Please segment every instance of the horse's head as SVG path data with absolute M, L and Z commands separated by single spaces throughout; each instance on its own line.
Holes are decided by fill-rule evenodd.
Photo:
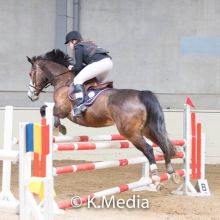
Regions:
M 28 93 L 28 97 L 33 101 L 37 100 L 39 98 L 39 94 L 43 91 L 43 89 L 52 84 L 53 85 L 55 86 L 55 84 L 62 81 L 71 81 L 73 77 L 73 73 L 68 75 L 72 76 L 67 79 L 64 76 L 64 74 L 70 72 L 67 67 L 71 64 L 72 60 L 68 55 L 59 50 L 53 50 L 43 55 L 31 58 L 27 57 L 27 59 L 31 64 L 31 70 L 29 74 L 31 79 L 30 80 L 29 88 Z M 66 82 L 62 82 L 62 86 L 67 84 Z
M 40 64 L 40 58 L 38 57 L 33 57 L 32 59 L 28 57 L 27 56 L 27 60 L 31 63 L 31 70 L 29 74 L 30 76 L 30 81 L 29 88 L 27 96 L 32 100 L 30 101 L 34 101 L 38 100 L 39 96 L 39 95 L 42 91 L 48 84 L 49 82 L 48 78 L 47 78 L 45 73 L 42 69 L 41 65 Z

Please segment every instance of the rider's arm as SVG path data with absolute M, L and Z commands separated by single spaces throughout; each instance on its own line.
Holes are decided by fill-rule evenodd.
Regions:
M 75 64 L 73 68 L 74 68 L 74 71 L 77 75 L 85 66 L 83 63 L 83 47 L 80 45 L 79 45 L 75 47 Z

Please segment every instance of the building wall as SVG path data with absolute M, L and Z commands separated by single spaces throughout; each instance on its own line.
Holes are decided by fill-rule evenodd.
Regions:
M 39 1 L 35 0 L 20 0 L 22 1 L 10 0 L 6 1 L 0 0 L 0 75 L 0 106 L 10 105 L 19 106 L 39 106 L 39 103 L 33 104 L 28 99 L 26 94 L 29 82 L 29 73 L 31 66 L 27 61 L 26 56 L 33 56 L 42 54 L 54 48 L 55 42 L 55 29 L 56 7 L 56 2 L 52 0 Z
M 178 109 L 183 109 L 183 104 L 187 96 L 191 97 L 197 109 L 206 109 L 205 113 L 200 113 L 207 139 L 207 154 L 209 163 L 219 161 L 219 140 L 218 127 L 220 103 L 220 62 L 218 46 L 220 31 L 220 1 L 216 0 L 135 0 L 80 0 L 80 29 L 85 39 L 92 39 L 110 51 L 114 62 L 114 69 L 108 78 L 114 80 L 116 88 L 128 88 L 154 91 L 158 96 L 163 108 Z M 10 0 L 6 1 L 0 0 L 0 106 L 12 105 L 18 107 L 40 107 L 44 101 L 52 101 L 51 88 L 47 94 L 42 94 L 40 100 L 36 102 L 31 102 L 26 95 L 29 82 L 28 74 L 30 70 L 30 65 L 26 59 L 27 55 L 31 57 L 45 53 L 52 49 L 59 47 L 56 40 L 58 34 L 60 45 L 65 37 L 65 30 L 70 31 L 73 25 L 71 20 L 74 0 L 47 0 L 43 1 L 31 0 Z M 205 39 L 207 43 L 201 45 L 201 51 L 193 51 L 190 47 L 184 48 L 187 37 L 191 37 L 195 40 Z M 72 124 L 68 126 L 73 134 L 77 131 L 84 133 L 101 133 L 112 130 L 80 128 Z M 39 115 L 37 110 L 33 115 L 29 110 L 17 115 L 16 127 L 19 121 L 27 121 L 31 118 L 35 119 Z M 172 127 L 169 131 L 176 133 L 174 137 L 181 135 L 181 129 L 174 126 L 179 125 L 173 113 L 167 124 Z M 67 16 L 58 26 L 57 18 L 60 14 L 65 4 Z
M 168 1 L 164 0 L 139 0 L 135 1 L 129 0 L 97 0 L 91 1 L 87 0 L 83 0 L 81 6 L 81 31 L 85 36 L 96 40 L 97 42 L 110 50 L 113 57 L 114 65 L 114 70 L 110 76 L 114 81 L 116 87 L 125 88 L 144 89 L 148 89 L 157 93 L 164 108 L 182 108 L 182 104 L 187 96 L 192 97 L 198 109 L 219 109 L 220 105 L 220 89 L 219 85 L 220 69 L 220 29 L 218 28 L 220 20 L 220 1 L 214 0 L 172 0 Z M 189 36 L 207 38 L 218 37 L 218 53 L 217 55 L 211 51 L 204 53 L 186 54 L 182 52 L 181 43 L 184 38 Z M 212 39 L 210 44 L 204 46 L 212 47 Z
M 162 0 L 92 0 L 80 0 L 80 29 L 84 37 L 95 40 L 99 45 L 108 49 L 111 53 L 114 63 L 114 69 L 108 79 L 114 80 L 116 88 L 130 88 L 144 90 L 151 90 L 157 93 L 163 108 L 176 108 L 181 109 L 186 97 L 190 95 L 199 109 L 220 109 L 220 87 L 219 83 L 220 73 L 220 61 L 219 56 L 220 52 L 216 54 L 212 50 L 205 54 L 200 53 L 183 53 L 182 42 L 187 37 L 211 39 L 206 47 L 212 47 L 213 37 L 219 42 L 220 30 L 220 1 L 214 0 L 172 0 L 168 1 Z M 59 46 L 60 48 L 65 49 L 61 43 L 65 36 L 64 32 L 72 29 L 73 7 L 74 0 L 46 0 L 42 2 L 34 0 L 24 0 L 20 1 L 12 0 L 5 1 L 0 0 L 0 80 L 0 106 L 11 105 L 28 107 L 39 106 L 45 101 L 51 100 L 51 93 L 43 94 L 40 101 L 33 103 L 28 100 L 26 94 L 29 81 L 28 74 L 31 65 L 26 61 L 26 56 L 39 55 Z M 57 17 L 63 18 L 62 22 L 58 21 Z M 220 44 L 216 46 L 220 50 Z M 59 38 L 55 37 L 60 34 Z

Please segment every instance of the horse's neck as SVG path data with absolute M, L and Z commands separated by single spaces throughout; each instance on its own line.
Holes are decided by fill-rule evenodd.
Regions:
M 55 76 L 53 84 L 55 90 L 62 87 L 67 86 L 68 86 L 72 83 L 73 79 L 73 75 L 71 71 L 68 72 L 58 76 Z
M 58 64 L 52 65 L 47 66 L 48 70 L 49 73 L 50 71 L 50 81 L 53 86 L 55 90 L 61 87 L 68 86 L 70 85 L 73 80 L 73 73 L 66 68 L 63 67 Z

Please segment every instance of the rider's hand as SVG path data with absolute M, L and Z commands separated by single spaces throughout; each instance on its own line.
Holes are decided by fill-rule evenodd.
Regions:
M 73 65 L 69 65 L 68 68 L 69 70 L 73 70 Z

